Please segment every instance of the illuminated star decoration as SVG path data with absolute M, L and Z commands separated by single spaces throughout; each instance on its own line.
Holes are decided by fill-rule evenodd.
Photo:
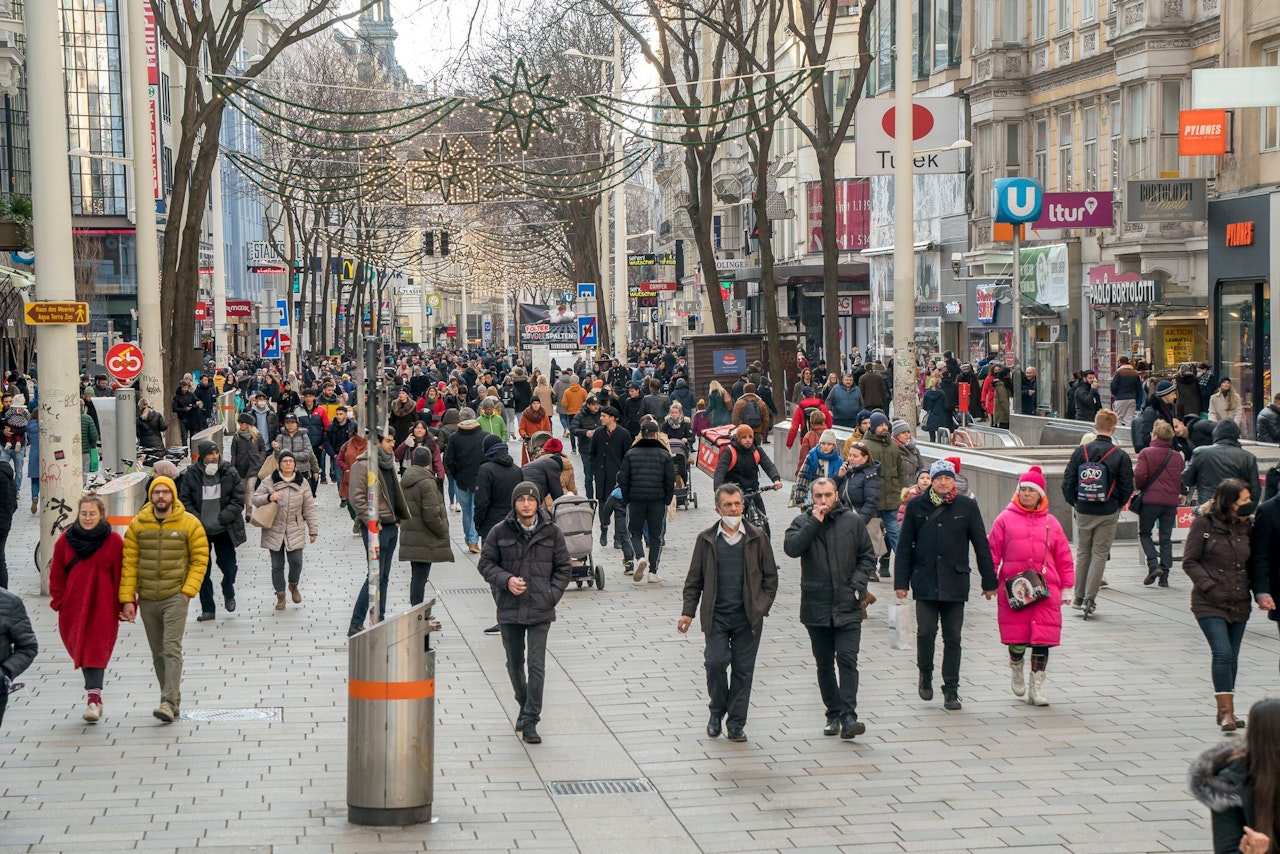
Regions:
M 511 80 L 505 80 L 496 74 L 491 75 L 491 80 L 500 94 L 495 97 L 477 102 L 479 108 L 496 112 L 499 116 L 494 128 L 495 136 L 506 130 L 514 131 L 522 151 L 529 150 L 532 134 L 535 128 L 540 128 L 549 133 L 555 132 L 547 114 L 567 105 L 567 101 L 544 93 L 552 75 L 545 74 L 531 81 L 523 59 L 518 59 Z
M 452 142 L 446 137 L 442 137 L 437 152 L 424 150 L 422 164 L 414 168 L 415 177 L 421 180 L 423 190 L 437 189 L 444 203 L 450 203 L 459 197 L 470 198 L 476 195 L 480 169 L 477 153 L 466 139 L 458 139 Z

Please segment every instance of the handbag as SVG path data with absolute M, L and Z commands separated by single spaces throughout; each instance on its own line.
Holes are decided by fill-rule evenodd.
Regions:
M 250 518 L 250 524 L 256 527 L 264 529 L 269 529 L 273 526 L 279 507 L 279 502 L 268 501 L 266 504 L 256 507 L 253 511 Z
M 260 482 L 274 474 L 278 469 L 278 459 L 275 453 L 269 452 L 257 473 L 257 477 Z
M 885 538 L 881 519 L 878 517 L 873 517 L 866 524 L 867 531 L 873 545 L 874 552 L 877 558 L 883 557 L 888 552 L 888 548 Z
M 789 506 L 802 507 L 808 503 L 811 480 L 806 473 L 802 471 L 796 475 L 796 479 L 791 491 L 790 502 Z
M 1143 490 L 1136 490 L 1131 497 L 1128 506 L 1129 511 L 1136 514 L 1140 514 L 1142 509 L 1143 494 Z M 1171 449 L 1167 455 L 1163 463 L 1152 477 L 1148 484 L 1148 489 L 1153 482 L 1154 483 L 1167 467 L 1174 453 Z
M 1044 571 L 1028 569 L 1007 579 L 1005 583 L 1007 598 L 1011 609 L 1016 612 L 1045 599 L 1050 596 Z M 1046 523 L 1045 551 L 1041 569 L 1046 568 L 1048 555 L 1050 528 Z

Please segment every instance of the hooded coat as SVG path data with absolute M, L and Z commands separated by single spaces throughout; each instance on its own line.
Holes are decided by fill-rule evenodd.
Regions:
M 1238 741 L 1229 741 L 1209 747 L 1192 763 L 1189 775 L 1189 792 L 1202 804 L 1210 809 L 1214 854 L 1238 854 L 1245 827 L 1256 828 L 1254 783 L 1249 773 L 1247 757 Z
M 533 532 L 524 531 L 514 511 L 493 527 L 485 538 L 478 565 L 479 572 L 491 586 L 497 609 L 497 623 L 502 624 L 534 625 L 554 621 L 556 617 L 555 610 L 571 578 L 572 565 L 564 536 L 554 524 L 546 511 L 538 509 Z M 508 584 L 513 577 L 521 578 L 528 585 L 523 594 L 518 596 L 510 592 Z
M 1259 595 L 1267 590 L 1251 557 L 1251 519 L 1245 518 L 1226 520 L 1210 512 L 1209 504 L 1204 504 L 1188 532 L 1182 561 L 1183 569 L 1192 581 L 1191 610 L 1195 618 L 1219 617 L 1230 623 L 1246 623 L 1250 617 L 1253 605 L 1251 589 Z
M 124 542 L 119 534 L 112 530 L 92 554 L 79 560 L 63 532 L 56 542 L 49 577 L 52 609 L 58 614 L 58 631 L 75 668 L 107 668 L 118 636 L 120 603 L 118 599 L 122 571 Z
M 448 515 L 440 479 L 429 469 L 411 464 L 400 481 L 410 516 L 402 523 L 399 542 L 399 560 L 434 563 L 452 562 L 454 558 L 450 544 Z
M 1048 512 L 1048 499 L 1042 496 L 1036 509 L 1027 511 L 1014 496 L 1007 508 L 998 515 L 992 526 L 988 540 L 999 583 L 997 614 L 1002 643 L 1042 646 L 1060 645 L 1062 624 L 1061 604 L 1063 590 L 1071 588 L 1074 583 L 1074 564 L 1071 547 L 1058 520 Z M 1015 612 L 1009 605 L 1006 582 L 1028 569 L 1043 574 L 1048 587 L 1049 597 Z
M 1192 454 L 1190 462 L 1182 474 L 1183 484 L 1196 490 L 1201 502 L 1207 501 L 1222 481 L 1228 478 L 1238 478 L 1247 484 L 1255 501 L 1261 494 L 1257 458 L 1241 446 L 1239 441 L 1240 431 L 1235 421 L 1225 420 L 1217 423 L 1213 429 L 1213 445 L 1197 448 Z
M 563 495 L 563 487 L 561 483 L 561 477 L 563 470 L 563 465 L 559 456 L 555 454 L 547 454 L 530 461 L 521 468 L 522 479 L 534 483 L 537 487 L 542 500 L 549 498 L 555 500 Z
M 670 395 L 672 402 L 677 402 L 681 403 L 684 413 L 688 415 L 694 412 L 696 408 L 696 399 L 687 382 L 684 378 L 680 378 L 675 381 L 674 387 Z
M 135 598 L 148 601 L 159 601 L 181 593 L 189 599 L 196 598 L 208 568 L 209 546 L 204 529 L 197 516 L 186 510 L 177 496 L 178 490 L 173 480 L 164 476 L 153 477 L 148 489 L 148 501 L 129 525 L 124 537 L 123 561 L 118 599 L 121 603 L 135 602 Z M 174 496 L 173 507 L 164 519 L 156 519 L 150 497 L 157 485 L 168 485 Z
M 514 489 L 523 479 L 522 471 L 510 455 L 508 445 L 498 444 L 485 451 L 485 460 L 479 470 L 476 481 L 474 512 L 474 526 L 483 539 L 495 525 L 512 512 L 513 504 L 511 496 Z
M 286 481 L 278 470 L 258 484 L 251 501 L 255 508 L 269 503 L 271 494 L 276 493 L 281 495 L 272 527 L 261 529 L 260 546 L 269 551 L 279 551 L 282 547 L 289 552 L 304 549 L 308 542 L 308 534 L 314 536 L 320 533 L 315 499 L 304 478 L 296 473 L 292 481 Z

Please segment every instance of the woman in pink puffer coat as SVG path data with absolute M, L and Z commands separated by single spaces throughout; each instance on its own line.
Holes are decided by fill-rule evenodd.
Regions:
M 1009 647 L 1012 691 L 1018 697 L 1027 696 L 1027 702 L 1036 705 L 1049 705 L 1043 690 L 1049 648 L 1059 645 L 1062 625 L 1061 606 L 1070 602 L 1062 596 L 1074 585 L 1074 566 L 1071 548 L 1058 520 L 1049 513 L 1045 481 L 1040 466 L 1033 466 L 1020 477 L 1016 494 L 1008 506 L 995 520 L 988 538 L 1000 585 L 998 591 L 998 620 L 1002 643 Z M 1028 570 L 1043 574 L 1048 592 L 1047 596 L 1018 610 L 1012 608 L 1009 601 L 1010 581 Z M 1028 645 L 1031 649 L 1031 673 L 1029 685 L 1024 677 L 1023 664 Z M 1013 581 L 1015 590 L 1026 585 Z

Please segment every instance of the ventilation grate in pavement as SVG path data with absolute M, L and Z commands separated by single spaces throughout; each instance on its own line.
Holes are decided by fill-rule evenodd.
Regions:
M 468 588 L 438 588 L 434 590 L 435 593 L 443 595 L 490 594 L 492 589 L 488 587 L 470 587 Z
M 592 780 L 554 781 L 546 783 L 547 792 L 553 797 L 560 796 L 655 793 L 655 789 L 647 778 L 637 779 Z
M 181 712 L 181 718 L 186 720 L 206 722 L 273 721 L 283 721 L 283 709 L 279 707 L 267 707 L 265 708 L 228 709 L 199 709 L 185 710 Z

